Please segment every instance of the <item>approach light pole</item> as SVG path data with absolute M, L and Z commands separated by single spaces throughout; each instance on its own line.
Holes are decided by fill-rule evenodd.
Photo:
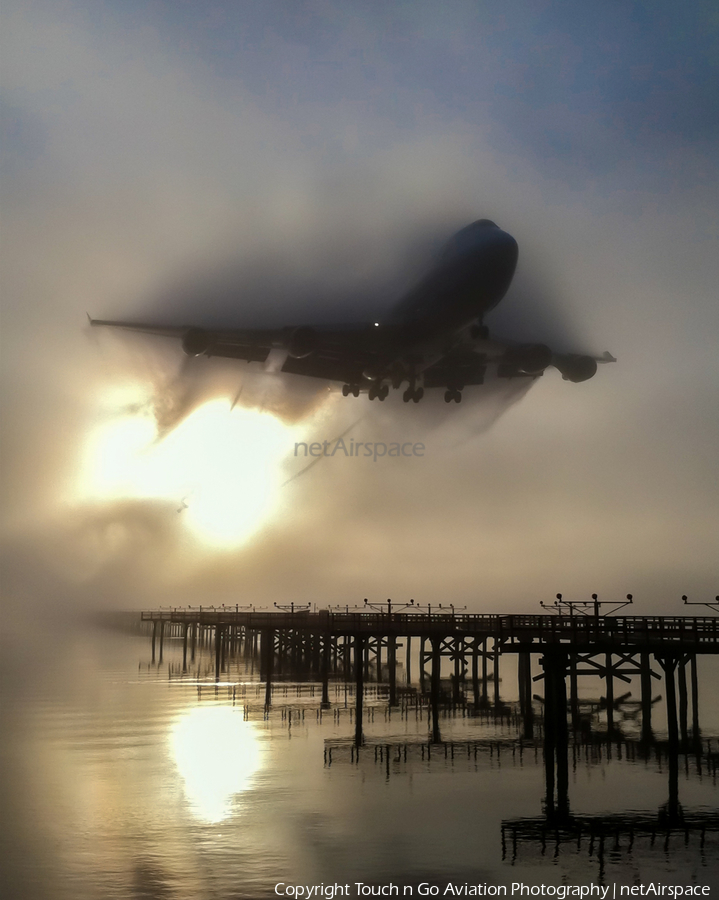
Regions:
M 704 606 L 713 611 L 719 612 L 719 594 L 715 597 L 714 601 L 689 601 L 687 595 L 682 595 L 682 600 L 685 605 L 699 605 Z
M 596 592 L 591 595 L 592 600 L 582 601 L 564 601 L 562 593 L 557 593 L 555 603 L 547 604 L 540 600 L 540 606 L 554 614 L 555 610 L 560 616 L 568 609 L 570 618 L 578 613 L 584 616 L 592 616 L 598 620 L 603 616 L 608 616 L 633 603 L 633 594 L 627 594 L 625 601 L 600 601 Z M 612 609 L 602 613 L 600 608 L 604 605 L 613 605 Z
M 293 615 L 295 611 L 300 612 L 305 611 L 309 611 L 311 607 L 311 603 L 303 604 L 295 604 L 293 601 L 289 604 L 279 604 L 275 602 L 274 605 L 278 610 L 285 611 L 290 611 Z
M 393 604 L 391 598 L 384 602 L 370 603 L 366 597 L 364 603 L 365 608 L 375 610 L 384 613 L 386 608 L 388 618 L 391 620 Z M 412 598 L 409 602 L 398 604 L 394 603 L 395 610 L 413 608 L 414 606 L 414 601 Z
M 435 608 L 445 614 L 447 609 L 453 618 L 457 611 L 463 611 L 467 609 L 466 605 L 461 607 L 456 606 L 451 603 L 445 607 L 440 603 Z M 426 607 L 429 617 L 432 613 L 432 605 L 428 603 Z M 417 604 L 415 608 L 418 609 L 423 609 L 422 605 Z

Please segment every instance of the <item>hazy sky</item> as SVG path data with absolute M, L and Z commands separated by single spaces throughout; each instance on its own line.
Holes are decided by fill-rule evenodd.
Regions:
M 8 2 L 2 20 L 2 203 L 3 599 L 14 612 L 95 604 L 130 607 L 174 603 L 306 601 L 345 603 L 368 597 L 466 604 L 471 611 L 534 611 L 560 591 L 572 597 L 636 595 L 635 613 L 681 611 L 680 594 L 707 600 L 719 592 L 719 212 L 719 15 L 711 2 L 442 2 Z M 181 350 L 169 343 L 87 333 L 84 314 L 177 322 L 304 322 L 369 318 L 401 295 L 453 230 L 479 217 L 491 217 L 519 240 L 520 260 L 515 286 L 488 323 L 494 331 L 563 348 L 612 353 L 620 360 L 583 385 L 568 384 L 552 369 L 531 387 L 495 384 L 454 404 L 380 405 L 327 394 L 323 385 L 289 385 L 234 364 L 200 361 L 179 377 Z M 282 488 L 298 467 L 291 448 L 303 435 L 329 440 L 354 423 L 356 440 L 424 440 L 423 460 L 325 460 Z M 201 539 L 190 524 L 198 475 L 225 477 L 220 490 L 239 509 L 267 508 L 241 542 L 218 548 Z M 141 440 L 153 413 L 168 436 L 157 462 L 106 490 L 88 476 Z M 189 494 L 162 478 L 178 464 Z M 221 401 L 221 419 L 182 421 L 185 414 L 209 415 Z M 248 499 L 261 481 L 270 499 Z M 234 419 L 229 406 L 242 383 L 243 391 Z

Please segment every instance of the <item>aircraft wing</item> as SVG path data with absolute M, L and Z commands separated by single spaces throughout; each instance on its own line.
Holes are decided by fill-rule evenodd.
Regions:
M 449 385 L 478 385 L 483 383 L 489 366 L 501 378 L 528 377 L 540 377 L 546 368 L 553 366 L 559 370 L 564 380 L 579 382 L 587 380 L 596 373 L 598 363 L 616 362 L 616 358 L 607 352 L 599 356 L 554 353 L 546 344 L 518 344 L 513 342 L 493 339 L 486 339 L 470 344 L 459 345 L 424 371 L 424 388 L 443 387 Z
M 138 322 L 94 319 L 88 316 L 91 326 L 107 327 L 177 339 L 185 353 L 191 356 L 201 355 L 235 359 L 251 362 L 266 362 L 272 351 L 277 351 L 279 369 L 284 372 L 349 383 L 359 383 L 363 373 L 378 357 L 379 332 L 373 322 L 330 327 L 291 326 L 278 328 L 252 329 L 219 329 L 190 326 L 170 326 Z

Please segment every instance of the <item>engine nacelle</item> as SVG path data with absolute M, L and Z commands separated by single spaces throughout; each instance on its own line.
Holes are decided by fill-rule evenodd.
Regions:
M 198 356 L 206 353 L 211 344 L 210 336 L 204 329 L 198 328 L 190 328 L 184 335 L 182 339 L 182 350 L 189 356 Z
M 509 348 L 502 358 L 500 366 L 503 371 L 513 371 L 518 374 L 533 375 L 540 375 L 552 362 L 552 351 L 546 345 L 537 344 Z
M 593 377 L 597 371 L 597 362 L 593 357 L 574 354 L 568 354 L 564 355 L 558 355 L 552 360 L 552 364 L 559 370 L 562 375 L 563 379 L 576 383 L 585 381 Z
M 286 342 L 286 348 L 289 356 L 293 358 L 300 359 L 307 357 L 317 349 L 317 334 L 315 330 L 308 326 L 300 326 L 291 331 Z

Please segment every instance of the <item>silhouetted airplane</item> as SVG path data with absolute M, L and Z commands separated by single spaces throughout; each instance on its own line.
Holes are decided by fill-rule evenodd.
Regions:
M 506 295 L 516 268 L 518 249 L 515 239 L 489 220 L 481 219 L 460 230 L 446 246 L 436 266 L 383 319 L 366 324 L 329 327 L 302 325 L 281 328 L 218 329 L 189 326 L 177 327 L 130 322 L 89 319 L 92 326 L 108 326 L 181 339 L 183 351 L 190 356 L 214 356 L 265 363 L 271 370 L 343 383 L 344 396 L 367 392 L 370 399 L 385 400 L 391 387 L 397 390 L 405 381 L 404 402 L 421 400 L 425 389 L 445 388 L 445 402 L 460 402 L 464 386 L 483 384 L 488 367 L 493 367 L 498 377 L 539 377 L 549 365 L 556 367 L 567 381 L 582 382 L 596 374 L 597 363 L 617 361 L 607 351 L 600 357 L 575 354 L 557 354 L 544 344 L 520 344 L 492 338 L 482 320 Z

